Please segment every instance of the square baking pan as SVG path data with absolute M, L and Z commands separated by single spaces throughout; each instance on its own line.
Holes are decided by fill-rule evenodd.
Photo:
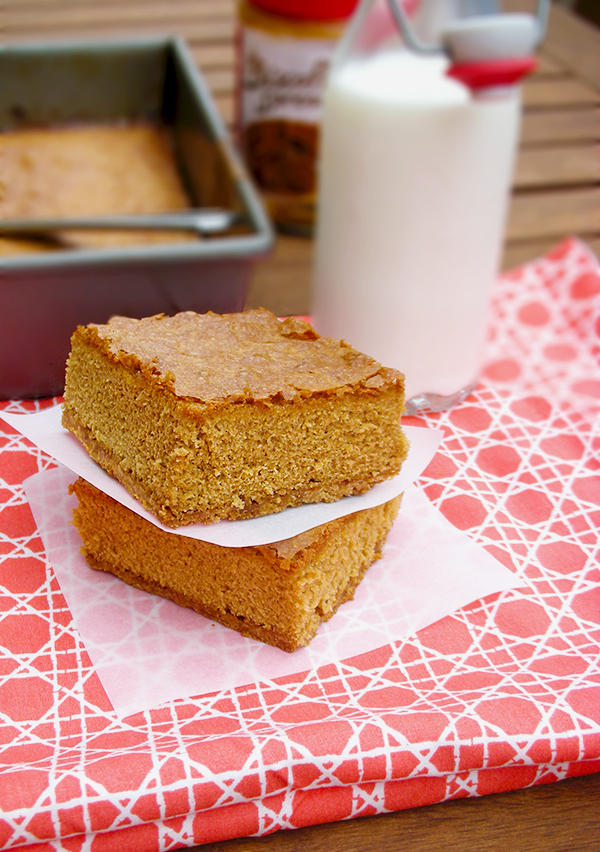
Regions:
M 72 248 L 0 257 L 0 399 L 45 397 L 61 394 L 71 334 L 78 324 L 103 323 L 116 313 L 136 317 L 187 310 L 225 312 L 244 310 L 252 265 L 272 248 L 273 230 L 263 206 L 185 43 L 180 38 L 167 37 L 104 41 L 10 46 L 0 47 L 0 130 L 61 126 L 72 124 L 148 120 L 169 128 L 181 177 L 195 208 L 223 208 L 239 214 L 240 225 L 206 239 L 111 248 Z

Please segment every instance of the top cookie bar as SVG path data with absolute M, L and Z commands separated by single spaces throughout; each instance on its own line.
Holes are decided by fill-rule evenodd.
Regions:
M 263 308 L 229 315 L 181 313 L 171 317 L 160 315 L 139 320 L 116 316 L 106 324 L 80 327 L 73 334 L 66 374 L 63 425 L 83 441 L 91 456 L 130 491 L 146 508 L 168 526 L 252 517 L 311 502 L 330 501 L 362 492 L 398 472 L 409 448 L 400 424 L 405 401 L 403 374 L 383 366 L 344 343 L 319 336 L 308 323 L 292 317 L 281 321 Z

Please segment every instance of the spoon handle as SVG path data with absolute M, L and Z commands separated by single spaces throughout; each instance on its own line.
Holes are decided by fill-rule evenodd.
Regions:
M 41 233 L 59 230 L 144 230 L 191 231 L 206 235 L 222 232 L 241 219 L 241 215 L 233 211 L 215 208 L 205 208 L 207 209 L 159 214 L 137 214 L 78 217 L 10 219 L 0 219 L 0 233 Z

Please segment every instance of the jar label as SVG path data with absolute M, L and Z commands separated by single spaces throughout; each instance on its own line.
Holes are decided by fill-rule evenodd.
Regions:
M 242 74 L 241 115 L 242 125 L 247 126 L 253 122 L 275 119 L 288 119 L 310 123 L 318 123 L 321 113 L 321 100 L 333 52 L 337 44 L 336 40 L 304 38 L 300 39 L 272 36 L 251 28 L 245 28 L 242 35 Z

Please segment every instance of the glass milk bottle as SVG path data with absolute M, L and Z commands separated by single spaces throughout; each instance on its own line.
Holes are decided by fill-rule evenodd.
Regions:
M 444 409 L 461 401 L 476 385 L 491 288 L 498 269 L 520 120 L 519 78 L 534 66 L 530 53 L 540 35 L 541 21 L 527 15 L 491 15 L 453 19 L 443 25 L 441 45 L 424 45 L 418 40 L 397 1 L 362 0 L 335 57 L 324 96 L 313 300 L 313 321 L 319 333 L 339 339 L 406 374 L 407 413 Z

